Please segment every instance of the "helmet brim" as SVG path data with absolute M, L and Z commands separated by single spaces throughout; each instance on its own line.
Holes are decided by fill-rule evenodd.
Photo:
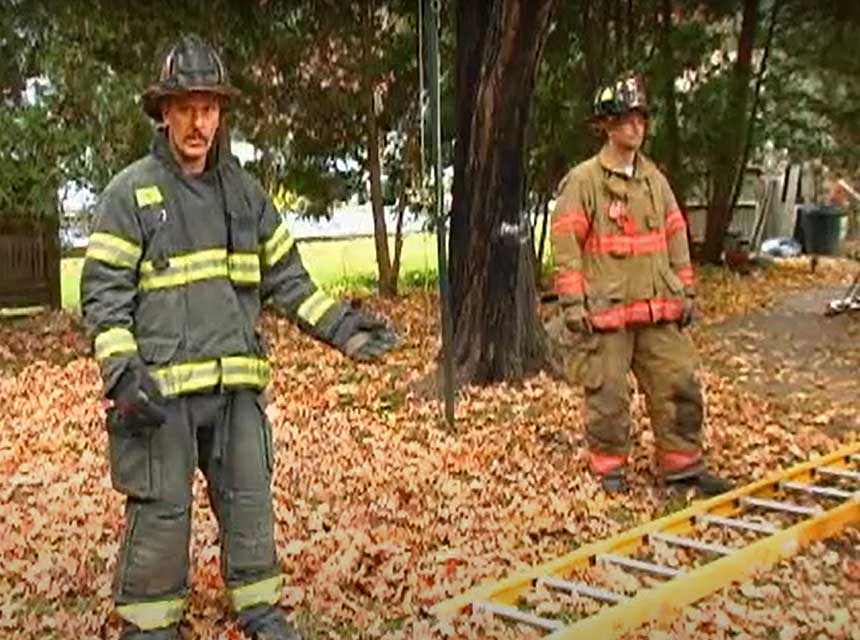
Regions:
M 164 98 L 192 93 L 208 93 L 217 95 L 227 102 L 241 95 L 241 91 L 230 85 L 209 85 L 174 87 L 167 88 L 160 84 L 155 84 L 146 89 L 141 95 L 141 103 L 145 113 L 157 122 L 162 122 L 161 105 Z

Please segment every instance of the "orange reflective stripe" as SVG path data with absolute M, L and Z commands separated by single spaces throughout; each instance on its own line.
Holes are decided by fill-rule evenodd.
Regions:
M 609 234 L 603 235 L 591 235 L 585 243 L 584 249 L 586 253 L 598 254 L 629 255 L 640 255 L 667 251 L 667 242 L 663 229 L 655 231 L 632 235 Z
M 682 213 L 679 209 L 673 209 L 666 214 L 666 236 L 672 236 L 679 232 L 686 232 L 686 223 Z
M 589 451 L 589 462 L 592 473 L 599 475 L 605 475 L 617 470 L 625 465 L 627 461 L 627 455 L 605 454 L 593 451 Z
M 557 294 L 562 295 L 582 295 L 584 288 L 584 280 L 582 272 L 575 270 L 565 270 L 556 272 L 554 280 L 554 288 Z
M 677 276 L 685 286 L 690 287 L 694 285 L 694 271 L 692 265 L 687 265 L 685 266 L 676 268 L 674 271 Z
M 683 311 L 683 301 L 679 299 L 654 299 L 639 301 L 625 305 L 621 305 L 605 311 L 588 314 L 593 326 L 600 329 L 618 329 L 630 324 L 643 324 L 679 320 Z
M 574 234 L 580 241 L 584 239 L 588 232 L 589 223 L 584 211 L 574 210 L 560 213 L 552 222 L 551 233 L 553 236 Z
M 701 450 L 666 450 L 658 451 L 657 455 L 659 467 L 663 473 L 675 473 L 691 467 L 700 461 L 702 457 Z

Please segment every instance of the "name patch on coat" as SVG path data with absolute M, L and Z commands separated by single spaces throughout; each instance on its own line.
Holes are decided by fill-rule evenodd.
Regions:
M 135 196 L 136 202 L 139 207 L 145 207 L 150 205 L 162 203 L 163 201 L 163 197 L 157 185 L 151 185 L 135 189 Z

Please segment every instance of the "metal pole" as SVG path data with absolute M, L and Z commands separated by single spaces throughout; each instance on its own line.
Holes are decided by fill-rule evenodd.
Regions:
M 443 174 L 441 148 L 439 24 L 440 4 L 439 0 L 422 0 L 426 2 L 424 14 L 427 18 L 427 41 L 428 81 L 430 96 L 430 111 L 432 150 L 434 155 L 434 209 L 437 237 L 438 269 L 441 319 L 443 391 L 446 423 L 450 430 L 454 430 L 454 373 L 452 343 L 453 330 L 450 303 L 450 284 L 448 278 L 447 251 L 447 227 L 443 209 Z

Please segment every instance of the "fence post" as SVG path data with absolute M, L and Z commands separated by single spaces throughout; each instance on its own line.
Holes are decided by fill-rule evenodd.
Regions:
M 51 308 L 57 310 L 62 307 L 61 284 L 61 252 L 59 240 L 59 218 L 50 218 L 43 221 L 42 230 L 45 235 L 44 239 L 45 255 L 45 271 L 47 279 L 48 293 L 48 302 Z

